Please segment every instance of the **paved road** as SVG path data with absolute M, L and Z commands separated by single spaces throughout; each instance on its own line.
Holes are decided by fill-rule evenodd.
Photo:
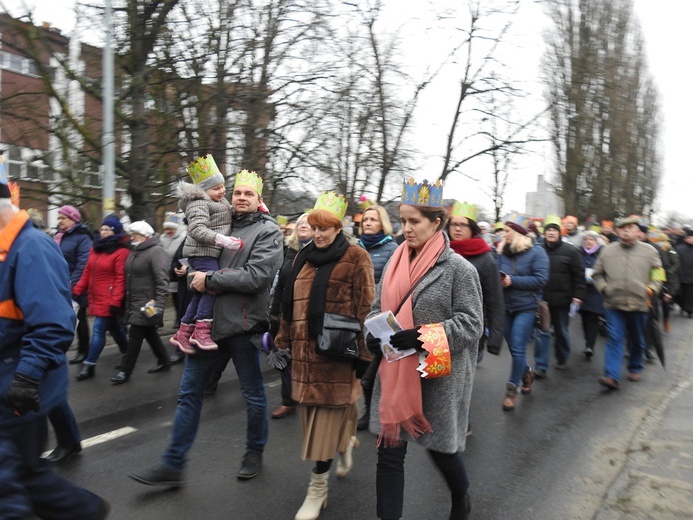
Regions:
M 693 321 L 676 315 L 672 322 L 672 331 L 666 339 L 667 372 L 658 365 L 647 365 L 642 383 L 623 382 L 619 392 L 607 392 L 595 382 L 602 373 L 601 347 L 592 362 L 584 361 L 579 320 L 572 323 L 573 353 L 567 371 L 550 371 L 548 379 L 536 382 L 532 395 L 519 397 L 516 412 L 502 413 L 501 404 L 511 356 L 505 350 L 500 357 L 487 356 L 478 367 L 472 407 L 473 435 L 468 442 L 465 459 L 472 484 L 473 518 L 477 520 L 516 519 L 553 520 L 594 518 L 626 467 L 634 440 L 654 410 L 659 409 L 681 380 L 689 377 L 692 361 L 688 340 L 693 334 Z M 299 459 L 300 428 L 296 417 L 270 421 L 270 440 L 265 453 L 263 473 L 251 481 L 241 482 L 234 477 L 244 450 L 245 409 L 232 366 L 227 371 L 216 395 L 206 399 L 198 440 L 190 454 L 187 487 L 176 492 L 142 486 L 126 477 L 128 471 L 155 463 L 168 440 L 182 366 L 176 366 L 170 373 L 146 374 L 155 359 L 145 346 L 131 382 L 114 388 L 109 381 L 119 356 L 115 347 L 107 347 L 98 365 L 96 379 L 71 383 L 70 398 L 84 437 L 92 445 L 59 469 L 65 476 L 112 500 L 112 519 L 292 519 L 303 500 L 312 464 Z M 360 431 L 361 447 L 355 451 L 355 467 L 345 479 L 331 478 L 328 508 L 320 515 L 323 520 L 375 519 L 375 437 Z M 405 519 L 447 519 L 449 510 L 448 491 L 423 449 L 411 444 L 406 463 Z M 280 403 L 278 373 L 268 368 L 264 373 L 271 409 Z M 111 433 L 107 440 L 97 436 Z

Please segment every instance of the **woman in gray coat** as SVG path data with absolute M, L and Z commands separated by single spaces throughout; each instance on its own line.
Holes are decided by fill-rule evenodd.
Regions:
M 168 294 L 168 278 L 169 265 L 165 251 L 161 245 L 159 235 L 154 233 L 153 228 L 144 221 L 138 221 L 131 224 L 128 229 L 131 239 L 132 250 L 125 263 L 126 287 L 125 310 L 129 326 L 128 337 L 128 349 L 118 373 L 111 380 L 113 384 L 119 385 L 128 381 L 137 361 L 143 341 L 146 339 L 158 361 L 157 365 L 147 371 L 151 374 L 170 370 L 169 358 L 156 329 L 163 325 L 163 314 Z
M 377 516 L 382 519 L 400 519 L 403 511 L 404 463 L 408 441 L 413 440 L 425 447 L 447 483 L 452 497 L 451 519 L 467 519 L 471 508 L 467 491 L 469 484 L 461 454 L 465 447 L 467 423 L 479 341 L 483 327 L 482 297 L 478 273 L 470 263 L 450 249 L 448 237 L 442 232 L 447 214 L 442 205 L 442 188 L 427 183 L 417 184 L 410 180 L 404 187 L 400 215 L 405 241 L 394 253 L 385 269 L 372 306 L 371 317 L 387 310 L 394 313 L 402 330 L 391 336 L 384 350 L 405 351 L 416 349 L 419 353 L 390 362 L 383 358 L 380 364 L 372 396 L 370 430 L 378 436 L 378 460 L 376 480 L 377 500 Z M 373 353 L 380 349 L 380 341 L 369 334 L 366 342 Z M 424 378 L 417 367 L 423 358 L 429 364 Z

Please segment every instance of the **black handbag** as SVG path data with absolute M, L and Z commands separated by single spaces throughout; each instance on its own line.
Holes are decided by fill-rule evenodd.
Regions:
M 352 362 L 359 358 L 359 353 L 358 338 L 361 331 L 361 325 L 358 319 L 352 317 L 329 313 L 324 313 L 323 328 L 316 340 L 316 353 L 325 357 L 336 360 Z

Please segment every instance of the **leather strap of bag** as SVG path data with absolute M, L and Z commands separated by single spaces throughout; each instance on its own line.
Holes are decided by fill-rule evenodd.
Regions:
M 393 313 L 396 316 L 399 312 L 406 301 L 412 294 L 413 292 L 420 283 L 427 275 L 432 269 L 432 267 L 418 279 L 408 291 L 401 302 Z

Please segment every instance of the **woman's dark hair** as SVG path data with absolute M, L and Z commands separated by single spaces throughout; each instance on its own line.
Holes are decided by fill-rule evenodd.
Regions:
M 427 219 L 431 222 L 435 222 L 436 219 L 440 218 L 440 223 L 436 230 L 439 231 L 443 229 L 446 225 L 448 216 L 445 208 L 432 206 L 419 206 L 417 205 L 412 207 L 416 207 L 424 216 Z
M 481 230 L 477 223 L 474 220 L 467 218 L 468 224 L 472 233 L 472 237 L 475 238 L 479 237 L 481 234 Z M 445 227 L 448 234 L 449 235 L 451 218 L 449 219 Z

